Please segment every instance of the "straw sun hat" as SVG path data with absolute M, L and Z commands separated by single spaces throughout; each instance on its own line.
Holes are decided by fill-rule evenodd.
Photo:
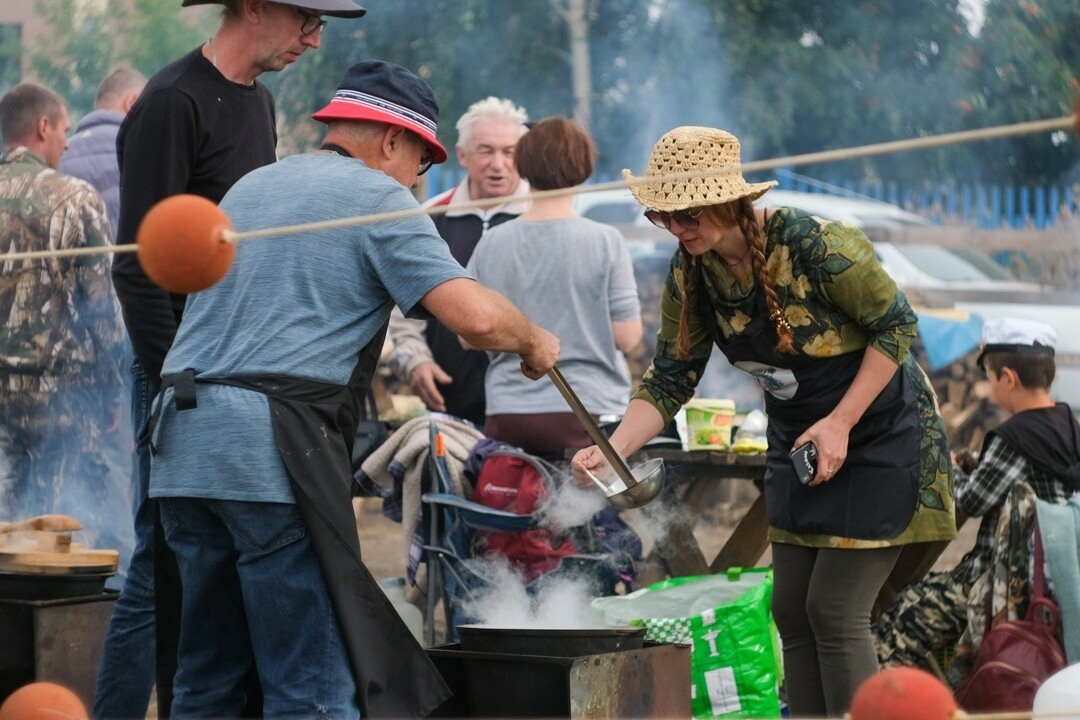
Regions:
M 636 177 L 626 168 L 621 172 L 636 200 L 647 208 L 666 212 L 726 203 L 744 197 L 754 200 L 779 183 L 773 181 L 758 183 L 747 183 L 740 171 L 740 143 L 735 136 L 722 130 L 704 127 L 682 126 L 670 131 L 658 140 L 653 149 L 644 176 Z M 709 176 L 673 179 L 650 182 L 648 178 L 710 170 L 715 171 L 728 167 L 732 172 L 714 174 Z

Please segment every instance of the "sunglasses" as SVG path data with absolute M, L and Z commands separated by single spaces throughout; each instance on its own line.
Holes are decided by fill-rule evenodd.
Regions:
M 689 230 L 693 230 L 699 228 L 699 219 L 704 209 L 699 209 L 695 211 L 687 210 L 681 210 L 673 212 L 667 212 L 649 209 L 645 211 L 644 215 L 652 224 L 663 229 L 670 230 L 673 221 L 683 228 Z
M 327 25 L 327 21 L 318 16 L 297 7 L 296 10 L 304 18 L 301 27 L 301 32 L 303 36 L 308 36 L 322 30 Z
M 424 175 L 431 167 L 434 163 L 434 157 L 427 144 L 415 133 L 409 132 L 408 137 L 416 143 L 420 148 L 422 153 L 417 173 L 418 177 Z

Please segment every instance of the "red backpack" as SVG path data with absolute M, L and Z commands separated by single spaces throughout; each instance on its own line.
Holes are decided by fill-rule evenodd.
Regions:
M 955 696 L 960 707 L 969 713 L 1004 711 L 1031 711 L 1036 693 L 1043 681 L 1066 666 L 1066 657 L 1058 636 L 1060 615 L 1056 604 L 1045 595 L 1042 542 L 1036 519 L 1033 530 L 1034 548 L 1032 599 L 1024 620 L 1002 621 L 995 625 L 985 634 L 974 659 L 970 676 L 956 689 Z
M 501 445 L 484 457 L 470 500 L 489 507 L 522 515 L 531 515 L 539 509 L 554 483 L 554 468 L 543 460 L 507 445 Z M 523 573 L 526 583 L 556 568 L 562 557 L 574 554 L 576 550 L 568 538 L 558 537 L 545 528 L 537 528 L 519 532 L 499 532 L 477 531 L 473 538 L 473 552 L 475 556 L 500 555 L 508 559 L 513 567 Z

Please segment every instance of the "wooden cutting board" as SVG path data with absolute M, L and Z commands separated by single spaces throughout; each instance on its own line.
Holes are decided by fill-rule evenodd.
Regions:
M 73 546 L 72 551 L 65 553 L 36 552 L 4 552 L 0 549 L 0 570 L 12 572 L 37 573 L 52 573 L 115 572 L 118 567 L 118 550 L 87 550 Z
M 86 572 L 115 572 L 118 567 L 118 551 L 87 549 L 81 544 L 71 542 L 70 534 L 39 531 L 23 532 L 10 534 L 6 541 L 0 539 L 0 571 L 51 573 Z

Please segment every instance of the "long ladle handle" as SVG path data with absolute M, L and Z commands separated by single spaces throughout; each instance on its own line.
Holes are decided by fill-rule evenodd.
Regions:
M 622 479 L 627 489 L 637 484 L 636 480 L 622 458 L 611 445 L 608 439 L 599 428 L 587 410 L 567 382 L 557 367 L 553 366 L 547 373 L 584 427 L 591 438 L 596 444 L 618 476 Z

